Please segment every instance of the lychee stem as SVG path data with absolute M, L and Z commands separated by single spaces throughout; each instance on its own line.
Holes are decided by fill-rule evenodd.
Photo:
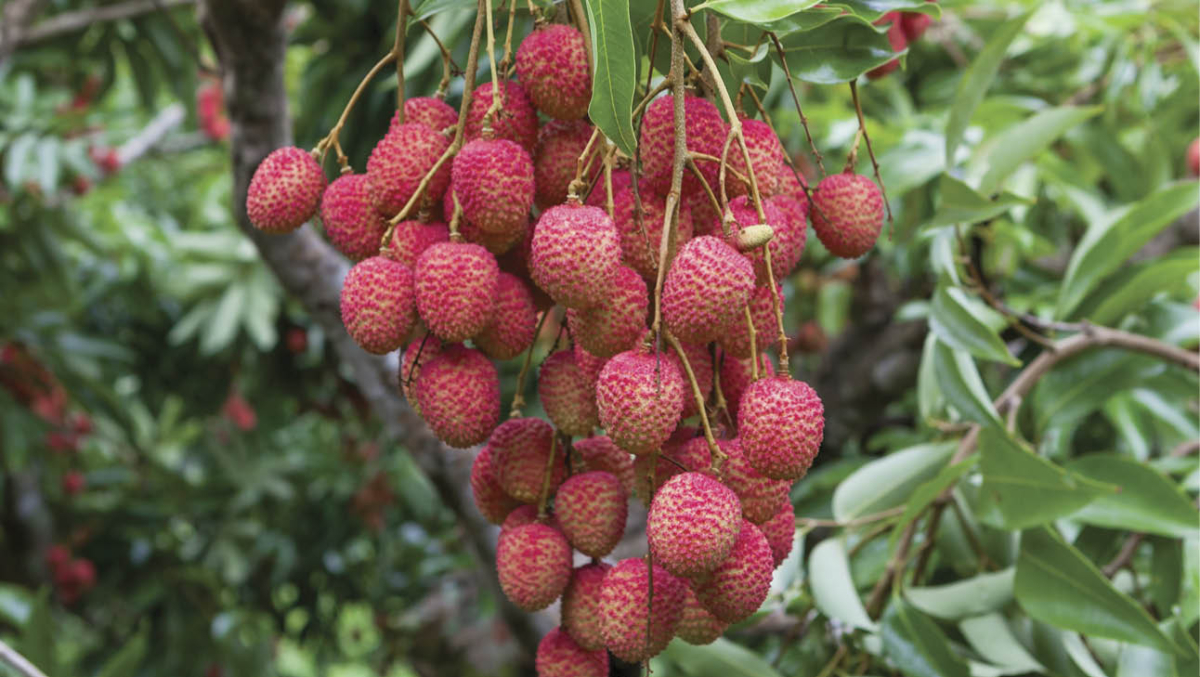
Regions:
M 452 217 L 448 226 L 450 241 L 454 243 L 461 243 L 464 239 L 459 231 L 459 227 L 463 213 L 463 209 L 461 204 L 456 195 L 452 195 L 453 205 Z
M 770 248 L 767 242 L 762 248 L 775 318 L 779 334 L 778 338 L 780 358 L 780 371 L 783 379 L 790 379 L 790 373 L 788 353 L 788 340 L 785 332 L 778 286 L 773 274 Z
M 368 84 L 379 72 L 397 57 L 393 50 L 381 58 L 368 72 L 360 82 L 351 96 L 338 120 L 330 131 L 317 145 L 313 150 L 314 157 L 323 163 L 325 154 L 331 147 L 335 150 L 340 165 L 347 166 L 347 159 L 340 146 L 339 137 L 340 132 L 344 127 L 348 116 L 360 99 Z
M 576 160 L 576 169 L 574 177 L 568 187 L 568 198 L 580 199 L 580 192 L 586 185 L 582 178 L 585 172 L 585 168 L 591 164 L 591 159 L 596 140 L 601 136 L 601 131 L 599 127 L 595 127 L 585 147 Z
M 397 81 L 397 115 L 399 124 L 404 124 L 405 81 L 404 72 L 404 56 L 408 23 L 408 0 L 398 0 L 398 11 L 396 33 L 392 53 L 395 57 Z
M 730 235 L 727 225 L 724 220 L 724 209 L 713 192 L 711 187 L 695 162 L 695 154 L 689 154 L 688 166 L 699 181 L 715 212 L 721 220 L 723 234 L 727 240 Z
M 785 50 L 778 38 L 773 32 L 766 32 L 775 47 L 783 70 L 788 87 L 807 139 L 811 151 L 823 178 L 826 173 L 823 163 L 822 155 L 816 146 L 798 96 L 795 87 L 786 58 Z
M 662 18 L 664 11 L 665 0 L 658 0 L 655 11 L 653 20 L 650 27 L 651 35 L 651 43 L 649 53 L 649 62 L 650 66 L 647 70 L 647 77 L 645 89 L 649 92 L 654 71 L 654 63 L 658 40 L 660 33 L 660 29 L 664 27 Z M 636 110 L 634 115 L 637 115 Z
M 737 427 L 733 420 L 728 408 L 728 403 L 724 396 L 720 381 L 720 372 L 726 355 L 722 353 L 718 362 L 714 350 L 713 359 L 714 366 L 713 373 L 714 380 L 713 385 L 713 390 L 715 398 L 715 410 L 723 414 L 731 430 Z
M 550 485 L 557 454 L 558 432 L 556 429 L 553 435 L 546 465 L 544 470 L 538 504 L 538 519 L 541 520 L 545 518 L 547 514 L 546 509 L 550 491 Z
M 869 157 L 872 163 L 876 182 L 879 186 L 886 207 L 889 224 L 889 234 L 893 219 L 892 211 L 887 196 L 885 187 L 880 174 L 879 166 L 872 148 L 867 130 L 860 100 L 858 94 L 856 82 L 852 80 L 850 83 L 852 97 L 860 130 L 865 141 Z
M 450 82 L 457 68 L 452 55 L 448 49 L 425 19 L 418 22 L 426 32 L 433 40 L 437 46 L 441 54 L 443 69 L 443 76 L 436 91 L 435 96 L 439 99 L 444 99 L 447 93 Z
M 678 356 L 686 374 L 689 383 L 698 409 L 702 427 L 711 455 L 710 465 L 718 473 L 726 460 L 726 455 L 718 446 L 715 439 L 708 419 L 704 397 L 700 389 L 693 369 L 678 339 L 669 332 L 663 332 L 664 337 Z
M 606 149 L 602 159 L 603 167 L 603 176 L 605 188 L 605 200 L 606 210 L 610 219 L 615 219 L 615 208 L 613 192 L 612 174 L 615 157 L 616 146 L 606 137 L 605 141 Z
M 503 55 L 498 65 L 498 69 L 506 72 L 509 67 L 512 63 L 512 38 L 516 12 L 517 0 L 512 0 L 509 4 L 509 12 L 503 51 Z
M 487 30 L 487 48 L 490 65 L 492 88 L 492 101 L 482 120 L 482 132 L 485 139 L 490 138 L 491 124 L 495 116 L 503 110 L 503 102 L 506 91 L 502 91 L 499 81 L 499 69 L 495 61 L 495 51 L 492 8 L 491 0 L 482 0 L 481 4 L 485 7 Z
M 518 377 L 514 396 L 509 415 L 510 418 L 517 418 L 521 416 L 521 410 L 525 403 L 523 396 L 525 381 L 532 362 L 532 356 L 537 340 L 540 336 L 545 322 L 554 309 L 550 309 L 542 313 L 534 331 L 534 339 L 526 353 L 525 359 Z
M 759 380 L 758 371 L 759 361 L 756 340 L 756 332 L 754 326 L 752 315 L 749 308 L 749 301 L 747 304 L 743 305 L 744 317 L 746 323 L 749 341 L 751 356 L 751 370 L 752 382 Z
M 594 71 L 595 65 L 595 61 L 589 27 L 587 21 L 587 16 L 584 11 L 581 0 L 570 0 L 569 6 L 572 11 L 575 23 L 582 36 L 586 53 L 588 57 L 589 69 Z
M 855 173 L 855 166 L 857 162 L 857 155 L 859 147 L 863 137 L 863 129 L 861 126 L 856 132 L 845 164 L 841 173 L 850 174 Z

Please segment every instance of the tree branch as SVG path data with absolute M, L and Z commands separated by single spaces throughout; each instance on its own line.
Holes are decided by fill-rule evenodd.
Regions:
M 0 641 L 0 664 L 6 665 L 12 668 L 15 672 L 23 677 L 47 677 L 44 673 L 35 666 L 26 658 L 2 641 Z
M 29 26 L 45 4 L 47 0 L 9 0 L 0 11 L 0 68 L 2 68 L 16 49 L 22 43 Z

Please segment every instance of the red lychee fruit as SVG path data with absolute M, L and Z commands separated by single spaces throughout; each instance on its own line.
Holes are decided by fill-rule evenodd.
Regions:
M 600 357 L 609 357 L 631 348 L 646 329 L 646 321 L 649 305 L 649 298 L 646 282 L 631 268 L 620 266 L 603 300 L 597 305 L 580 310 L 568 309 L 567 317 L 572 337 L 589 352 Z
M 521 526 L 539 521 L 538 514 L 538 509 L 536 505 L 526 504 L 522 504 L 512 510 L 504 520 L 501 526 L 501 534 Z M 551 515 L 539 520 L 557 529 L 558 527 L 556 519 Z
M 500 235 L 522 231 L 527 224 L 534 197 L 534 165 L 529 153 L 517 143 L 502 139 L 489 140 L 477 139 L 466 144 L 454 159 L 451 177 L 451 189 L 462 208 L 464 217 L 474 226 L 485 232 Z
M 636 480 L 635 495 L 648 506 L 653 495 L 670 479 L 683 472 L 707 470 L 711 464 L 711 456 L 705 439 L 696 437 L 697 431 L 694 427 L 680 426 L 663 445 L 657 457 L 654 478 L 654 491 L 650 492 L 650 455 L 637 456 L 633 461 Z
M 778 339 L 778 328 L 774 308 L 771 303 L 772 295 L 776 300 L 777 307 L 782 307 L 783 301 L 782 289 L 777 287 L 775 293 L 767 286 L 755 287 L 749 302 L 750 313 L 755 331 L 755 344 L 759 353 L 763 352 Z M 729 358 L 748 359 L 751 355 L 751 346 L 748 329 L 744 319 L 739 322 L 734 322 L 718 340 L 723 351 Z
M 796 519 L 794 507 L 790 501 L 786 501 L 775 516 L 759 525 L 771 548 L 774 567 L 778 567 L 790 553 L 793 547 L 796 530 Z
M 524 88 L 514 80 L 504 83 L 502 108 L 492 119 L 491 124 L 495 139 L 506 139 L 517 143 L 527 151 L 532 153 L 536 144 L 538 125 L 537 115 Z M 466 140 L 473 140 L 482 136 L 483 120 L 493 101 L 491 81 L 477 87 L 474 91 L 465 126 Z
M 838 174 L 832 174 L 821 180 L 813 194 L 814 205 L 811 211 L 813 227 L 822 244 L 834 255 L 843 258 L 856 258 L 863 255 L 873 247 L 881 231 L 884 217 L 884 205 L 881 192 L 870 178 L 849 171 Z
M 602 620 L 600 616 L 600 597 L 604 576 L 612 567 L 608 563 L 596 562 L 576 568 L 568 585 L 562 596 L 561 615 L 562 628 L 585 650 L 593 651 L 604 649 L 604 640 L 601 630 Z
M 440 243 L 431 246 L 418 257 L 414 278 L 416 306 L 421 318 L 432 333 L 448 343 L 459 342 L 476 335 L 492 321 L 497 304 L 499 272 L 495 257 L 483 247 L 473 244 Z
M 666 275 L 662 298 L 662 317 L 667 328 L 682 342 L 702 345 L 717 339 L 731 324 L 743 316 L 743 308 L 752 293 L 754 285 L 754 268 L 749 260 L 720 239 L 708 235 L 693 239 L 684 245 Z
M 747 387 L 739 405 L 738 424 L 739 436 L 747 461 L 764 476 L 780 480 L 796 480 L 804 476 L 818 452 L 823 435 L 824 421 L 822 402 L 817 394 L 807 383 L 785 377 L 759 379 Z
M 490 447 L 484 446 L 476 456 L 473 463 L 469 479 L 475 504 L 480 513 L 488 521 L 494 524 L 501 524 L 512 510 L 519 506 L 519 502 L 505 494 L 499 483 L 495 470 L 492 464 Z
M 775 194 L 779 189 L 778 181 L 780 169 L 784 162 L 784 152 L 779 139 L 768 124 L 760 120 L 749 118 L 742 118 L 742 129 L 760 197 L 766 198 Z M 750 177 L 746 167 L 746 163 L 739 144 L 735 140 L 728 151 L 728 168 L 734 170 L 748 181 Z M 749 186 L 727 170 L 726 183 L 727 193 L 731 197 L 749 194 Z
M 537 314 L 531 294 L 523 281 L 513 275 L 501 272 L 498 278 L 496 303 L 491 321 L 472 339 L 476 346 L 493 360 L 508 360 L 517 357 L 532 345 L 537 323 Z
M 614 189 L 614 223 L 620 237 L 623 262 L 647 280 L 656 280 L 665 209 L 665 198 L 651 190 L 643 181 L 638 194 L 642 209 L 641 222 L 636 218 L 635 209 L 637 205 L 631 185 L 618 190 Z M 675 247 L 681 246 L 692 238 L 693 232 L 692 210 L 686 205 L 682 205 L 676 227 Z
M 255 410 L 237 389 L 232 389 L 222 407 L 222 414 L 240 430 L 245 431 L 253 430 L 257 424 L 257 418 Z
M 350 259 L 357 261 L 378 253 L 382 239 L 389 225 L 373 208 L 367 188 L 367 177 L 363 174 L 343 174 L 332 182 L 325 190 L 320 206 L 321 219 L 331 244 Z
M 404 123 L 389 131 L 376 145 L 367 161 L 368 190 L 375 208 L 384 218 L 390 218 L 401 210 L 415 194 L 423 178 L 436 164 L 451 143 L 448 138 L 419 123 Z M 430 208 L 442 200 L 450 180 L 450 162 L 444 162 L 432 178 L 417 203 L 417 208 Z
M 646 529 L 649 548 L 654 560 L 673 574 L 687 578 L 702 577 L 715 569 L 729 554 L 741 526 L 741 505 L 733 491 L 714 478 L 699 472 L 684 472 L 669 479 L 654 496 L 650 506 Z
M 1196 138 L 1188 147 L 1187 160 L 1189 170 L 1192 176 L 1200 176 L 1200 138 Z
M 248 218 L 255 227 L 265 232 L 277 234 L 293 231 L 315 215 L 327 183 L 324 173 L 312 155 L 298 148 L 289 146 L 273 150 L 256 168 L 248 188 L 246 205 Z
M 86 479 L 83 473 L 73 470 L 64 474 L 62 478 L 62 488 L 64 493 L 69 496 L 75 496 L 81 493 L 86 486 Z
M 658 359 L 653 355 L 639 349 L 620 353 L 609 360 L 601 371 L 596 388 L 596 398 L 600 421 L 610 438 L 621 448 L 635 454 L 645 454 L 657 448 L 668 439 L 678 423 L 683 409 L 684 386 L 683 379 L 674 363 L 667 359 Z
M 435 97 L 413 97 L 406 100 L 404 104 L 405 123 L 417 123 L 422 124 L 439 133 L 453 127 L 457 124 L 458 114 L 456 110 L 442 100 Z M 390 126 L 389 131 L 399 126 L 398 116 L 393 116 Z
M 415 268 L 418 257 L 432 245 L 449 241 L 449 229 L 444 223 L 434 222 L 424 223 L 417 220 L 406 220 L 395 225 L 389 247 L 389 254 L 391 258 L 411 267 Z
M 562 24 L 549 24 L 537 28 L 522 41 L 516 53 L 516 65 L 517 73 L 535 107 L 548 117 L 565 120 L 576 120 L 587 114 L 592 89 L 589 62 L 582 34 L 574 27 Z
M 342 320 L 348 332 L 358 345 L 368 352 L 376 354 L 385 354 L 402 346 L 412 329 L 416 319 L 414 311 L 414 284 L 412 271 L 403 264 L 383 256 L 372 256 L 354 265 L 346 275 L 340 296 Z
M 594 207 L 567 204 L 553 207 L 542 213 L 535 226 L 529 262 L 530 272 L 535 282 L 557 302 L 569 308 L 585 308 L 597 305 L 608 296 L 619 267 L 621 250 L 615 226 L 604 210 Z
M 499 419 L 500 399 L 498 374 L 494 365 L 481 352 L 458 345 L 451 345 L 444 348 L 434 357 L 420 367 L 415 387 L 421 414 L 435 435 L 450 446 L 457 448 L 467 448 L 483 442 L 495 428 Z M 493 454 L 498 453 L 493 446 Z
M 788 498 L 791 482 L 787 480 L 773 480 L 762 475 L 750 465 L 746 459 L 739 439 L 717 440 L 719 446 L 728 457 L 722 471 L 722 481 L 737 494 L 742 506 L 743 517 L 755 524 L 760 524 L 774 517 Z
M 564 535 L 557 529 L 539 521 L 502 531 L 498 541 L 496 559 L 499 582 L 504 593 L 517 607 L 530 612 L 545 608 L 559 598 L 570 579 L 573 571 L 571 549 Z
M 420 409 L 416 394 L 416 384 L 422 367 L 435 357 L 441 351 L 441 342 L 434 336 L 422 329 L 420 335 L 415 337 L 406 348 L 403 353 L 398 375 L 399 387 L 409 405 L 420 415 Z
M 573 349 L 575 356 L 576 364 L 590 383 L 593 391 L 598 380 L 601 371 L 608 360 L 608 358 L 599 357 L 589 352 L 580 345 L 576 343 Z
M 762 203 L 765 221 L 759 219 L 757 212 L 747 195 L 730 200 L 727 210 L 733 221 L 730 225 L 730 245 L 736 249 L 736 236 L 744 228 L 764 222 L 772 228 L 773 236 L 768 244 L 772 261 L 772 271 L 776 282 L 783 281 L 800 260 L 806 243 L 807 232 L 806 223 L 798 224 L 775 205 L 773 198 L 764 199 Z M 753 263 L 757 285 L 767 285 L 766 263 L 761 246 L 743 253 Z
M 607 677 L 609 673 L 609 658 L 607 652 L 602 649 L 588 651 L 579 646 L 571 636 L 560 627 L 552 630 L 543 637 L 538 646 L 536 654 L 535 666 L 538 677 Z
M 596 183 L 595 188 L 588 194 L 585 205 L 606 208 L 607 202 L 607 190 L 603 179 Z M 614 196 L 623 189 L 629 186 L 632 182 L 632 177 L 628 169 L 613 169 L 611 178 L 612 186 L 612 192 Z
M 537 504 L 541 494 L 543 477 L 552 448 L 555 456 L 549 489 L 552 493 L 566 477 L 565 452 L 553 444 L 554 429 L 547 423 L 537 418 L 528 417 L 509 419 L 496 428 L 487 442 L 492 450 L 492 460 L 500 485 L 508 495 L 524 503 Z
M 702 397 L 706 401 L 714 385 L 714 367 L 711 353 L 706 345 L 697 345 L 683 342 L 681 346 L 691 368 Z M 685 390 L 683 411 L 681 417 L 686 419 L 698 415 L 699 409 L 686 372 L 678 356 L 672 348 L 669 353 L 670 358 L 675 361 L 684 380 Z
M 540 127 L 534 158 L 534 172 L 536 188 L 535 203 L 542 210 L 566 202 L 570 184 L 574 178 L 579 157 L 584 152 L 593 132 L 592 126 L 583 120 L 553 120 Z M 603 194 L 603 185 L 597 189 Z M 604 207 L 603 202 L 594 206 Z M 597 172 L 593 168 L 592 177 Z M 584 180 L 589 178 L 585 173 Z
M 65 546 L 60 544 L 56 544 L 49 547 L 46 552 L 45 557 L 46 564 L 50 571 L 55 573 L 66 565 L 70 560 L 70 550 Z
M 546 358 L 541 367 L 537 386 L 538 394 L 547 415 L 558 429 L 570 436 L 585 436 L 590 434 L 599 423 L 594 387 L 590 384 L 586 375 L 577 367 L 573 351 L 564 350 L 555 353 Z
M 890 21 L 892 22 L 887 32 L 887 37 L 893 52 L 899 53 L 905 49 L 908 43 L 899 12 L 888 12 L 875 23 L 882 25 Z M 871 79 L 879 79 L 891 73 L 899 68 L 900 63 L 898 58 L 889 61 L 869 71 L 866 76 Z
M 680 623 L 676 633 L 679 638 L 690 644 L 698 646 L 710 644 L 725 633 L 728 624 L 718 619 L 701 604 L 693 591 L 688 587 L 686 594 L 684 609 Z
M 926 14 L 915 12 L 902 12 L 900 15 L 900 21 L 905 36 L 908 42 L 913 42 L 921 38 L 928 27 L 932 22 L 932 17 Z M 934 2 L 934 0 L 927 0 L 927 2 Z
M 746 388 L 752 381 L 752 372 L 750 358 L 740 359 L 732 355 L 722 354 L 719 359 L 720 367 L 720 383 L 727 409 L 733 420 L 737 420 L 739 403 Z M 760 378 L 775 375 L 774 365 L 768 353 L 760 352 L 758 371 Z
M 71 187 L 73 194 L 80 196 L 84 195 L 92 189 L 92 182 L 88 177 L 81 175 L 76 175 L 72 181 Z
M 767 540 L 758 527 L 748 521 L 743 520 L 738 536 L 727 558 L 700 583 L 693 588 L 700 603 L 719 620 L 730 623 L 741 621 L 753 614 L 764 602 L 769 591 L 773 568 L 772 552 Z
M 633 458 L 626 452 L 615 445 L 609 437 L 602 435 L 579 440 L 573 443 L 574 455 L 582 461 L 584 469 L 606 471 L 616 476 L 620 481 L 627 494 L 633 494 L 635 477 Z
M 717 205 L 702 191 L 696 194 L 684 194 L 681 201 L 683 205 L 690 209 L 693 225 L 693 236 L 699 236 L 709 235 L 722 237 L 721 221 Z
M 643 165 L 643 177 L 654 190 L 664 195 L 669 191 L 674 157 L 674 112 L 672 96 L 662 96 L 651 102 L 647 107 L 642 120 L 640 140 L 640 152 Z M 713 103 L 701 97 L 689 96 L 685 100 L 685 119 L 687 150 L 692 153 L 699 153 L 719 159 L 728 127 Z M 712 190 L 717 193 L 719 164 L 717 160 L 696 159 L 696 165 Z M 690 171 L 683 171 L 682 194 L 702 193 L 702 184 Z
M 482 246 L 494 255 L 498 257 L 511 251 L 519 245 L 525 238 L 532 225 L 527 221 L 513 230 L 501 233 L 491 233 L 480 229 L 463 217 L 459 223 L 459 232 L 466 241 Z
M 306 352 L 309 344 L 307 331 L 302 327 L 292 327 L 287 330 L 285 337 L 285 341 L 288 351 L 294 354 L 299 355 Z
M 674 636 L 682 615 L 686 592 L 686 584 L 655 563 L 650 571 L 645 561 L 639 558 L 621 560 L 605 576 L 601 589 L 600 613 L 602 633 L 607 649 L 619 658 L 629 663 L 639 663 L 661 652 Z
M 626 493 L 619 479 L 610 473 L 602 471 L 590 471 L 572 476 L 560 485 L 555 495 L 554 505 L 555 515 L 563 532 L 572 546 L 584 554 L 596 558 L 607 556 L 618 543 L 624 533 L 628 506 Z

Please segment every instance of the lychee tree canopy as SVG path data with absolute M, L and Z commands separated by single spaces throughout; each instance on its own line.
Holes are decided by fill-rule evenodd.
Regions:
M 1200 603 L 1198 317 L 1197 185 L 1187 155 L 1200 123 L 1200 32 L 1192 2 L 1053 2 L 708 0 L 688 3 L 697 35 L 716 52 L 719 78 L 757 118 L 756 97 L 797 165 L 813 180 L 844 165 L 860 128 L 857 100 L 893 217 L 873 251 L 854 262 L 831 257 L 812 236 L 798 269 L 783 282 L 794 375 L 813 385 L 826 406 L 826 437 L 815 466 L 790 494 L 798 517 L 796 543 L 761 610 L 708 647 L 674 643 L 651 663 L 655 675 L 1196 675 Z M 488 532 L 465 496 L 467 452 L 444 452 L 413 419 L 379 361 L 355 355 L 330 307 L 346 264 L 306 226 L 301 237 L 274 242 L 247 235 L 231 208 L 265 142 L 312 147 L 335 123 L 362 76 L 394 43 L 396 5 L 377 2 L 7 0 L 0 13 L 0 638 L 50 675 L 339 675 L 526 674 L 535 640 L 555 621 L 512 614 L 495 586 Z M 669 69 L 669 41 L 656 20 L 658 3 L 640 0 L 584 0 L 583 7 L 596 62 L 589 117 L 622 152 L 634 153 L 637 104 Z M 447 101 L 459 102 L 476 1 L 414 0 L 406 38 L 405 93 L 430 96 L 443 80 L 442 42 L 451 60 Z M 351 163 L 361 168 L 396 107 L 396 79 L 379 76 L 348 117 L 340 141 Z M 890 10 L 930 15 L 932 26 L 899 54 L 901 68 L 878 78 L 865 75 L 896 58 L 880 18 Z M 94 568 L 94 581 L 47 564 L 55 546 Z M 246 63 L 287 89 L 231 84 L 228 73 Z M 503 403 L 514 397 L 521 358 L 500 365 Z M 516 1 L 514 41 L 533 26 L 526 1 Z M 280 265 L 300 251 L 311 267 L 299 274 Z M 494 2 L 500 42 L 510 8 Z M 858 172 L 874 174 L 863 147 Z

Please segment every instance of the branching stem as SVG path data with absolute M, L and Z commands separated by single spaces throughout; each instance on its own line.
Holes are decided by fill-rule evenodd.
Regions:
M 719 473 L 727 458 L 726 454 L 721 450 L 714 437 L 707 414 L 704 395 L 701 391 L 694 371 L 681 344 L 676 337 L 669 332 L 662 333 L 679 358 L 682 365 L 698 410 L 702 427 L 711 455 L 711 467 Z

